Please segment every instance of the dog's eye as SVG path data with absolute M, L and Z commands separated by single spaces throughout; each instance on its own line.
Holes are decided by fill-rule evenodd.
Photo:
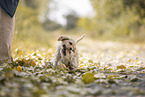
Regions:
M 70 45 L 72 45 L 72 42 L 69 42 Z
M 65 45 L 62 46 L 65 47 Z

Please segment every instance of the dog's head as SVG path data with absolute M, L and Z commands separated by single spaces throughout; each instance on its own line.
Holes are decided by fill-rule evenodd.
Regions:
M 72 38 L 68 36 L 63 35 L 59 37 L 58 41 L 62 41 L 62 43 L 61 44 L 63 49 L 66 50 L 71 51 L 75 51 L 76 47 L 76 43 Z

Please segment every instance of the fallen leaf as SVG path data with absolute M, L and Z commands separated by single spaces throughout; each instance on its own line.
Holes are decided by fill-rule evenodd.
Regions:
M 117 66 L 117 70 L 120 69 L 125 69 L 127 68 L 123 65 L 119 65 L 121 66 Z
M 20 66 L 18 66 L 14 68 L 15 70 L 21 72 L 22 71 L 22 67 Z
M 95 81 L 94 76 L 94 74 L 92 73 L 85 73 L 84 75 L 83 73 L 82 80 L 85 84 L 87 84 L 91 83 Z

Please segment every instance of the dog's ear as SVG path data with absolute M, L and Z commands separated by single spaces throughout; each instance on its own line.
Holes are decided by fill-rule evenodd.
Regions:
M 69 40 L 70 38 L 70 37 L 62 35 L 58 38 L 58 42 L 59 41 Z

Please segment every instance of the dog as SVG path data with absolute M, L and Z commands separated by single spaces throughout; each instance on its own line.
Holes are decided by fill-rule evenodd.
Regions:
M 59 65 L 64 64 L 66 67 L 67 68 L 70 70 L 73 70 L 78 67 L 79 61 L 79 54 L 76 44 L 81 40 L 82 40 L 85 35 L 85 34 L 83 35 L 78 39 L 76 41 L 70 37 L 68 36 L 63 35 L 58 38 L 58 41 L 61 41 L 59 45 L 58 45 L 56 50 L 54 59 L 51 60 L 51 62 L 53 65 L 55 67 Z

